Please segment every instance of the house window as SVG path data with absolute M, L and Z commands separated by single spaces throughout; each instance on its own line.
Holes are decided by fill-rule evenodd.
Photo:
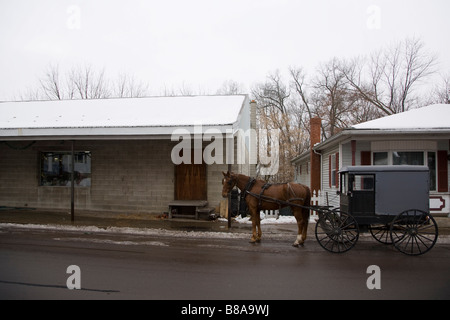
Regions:
M 427 152 L 427 164 L 429 168 L 430 178 L 430 191 L 436 191 L 437 174 L 436 165 L 436 152 Z
M 72 159 L 70 152 L 61 152 L 42 152 L 40 155 L 40 180 L 39 182 L 40 186 L 71 186 L 71 163 Z M 74 182 L 76 187 L 89 187 L 91 184 L 91 152 L 87 151 L 74 153 Z
M 392 154 L 393 165 L 424 165 L 424 153 L 422 152 L 397 152 L 395 150 Z
M 388 152 L 373 152 L 373 164 L 376 165 L 388 165 Z
M 390 164 L 397 165 L 425 165 L 429 167 L 430 173 L 430 191 L 437 191 L 437 161 L 436 152 L 432 151 L 425 151 L 403 152 L 392 151 L 388 152 L 373 152 L 373 165 L 386 165 Z M 390 157 L 391 163 L 389 160 Z
M 330 187 L 338 187 L 338 173 L 339 157 L 339 153 L 335 153 L 335 154 L 330 155 L 329 159 L 330 163 L 329 165 L 330 175 L 329 177 L 330 181 Z

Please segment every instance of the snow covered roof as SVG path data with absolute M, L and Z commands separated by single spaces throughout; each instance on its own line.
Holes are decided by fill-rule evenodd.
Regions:
M 450 104 L 434 104 L 422 108 L 414 109 L 408 111 L 361 123 L 350 128 L 351 129 L 360 129 L 383 130 L 388 129 L 392 130 L 417 129 L 446 129 L 450 128 Z
M 440 135 L 447 139 L 450 134 L 450 104 L 435 104 L 411 110 L 358 124 L 343 130 L 337 134 L 320 143 L 315 145 L 313 149 L 319 151 L 330 147 L 334 147 L 341 141 L 348 139 L 352 139 L 357 136 L 367 139 L 371 139 L 375 136 L 387 138 L 399 135 L 408 136 L 417 138 L 426 135 L 435 137 Z M 303 154 L 291 160 L 298 161 L 304 156 Z
M 248 100 L 248 95 L 238 95 L 218 96 L 189 96 L 167 97 L 126 98 L 79 100 L 35 101 L 25 102 L 0 102 L 0 137 L 34 136 L 87 135 L 154 135 L 170 134 L 174 128 L 193 126 L 197 125 L 219 127 L 223 127 L 233 125 L 239 120 L 241 111 Z

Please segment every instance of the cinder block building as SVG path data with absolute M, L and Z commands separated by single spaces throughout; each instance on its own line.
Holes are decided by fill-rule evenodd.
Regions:
M 9 102 L 0 102 L 0 206 L 13 207 L 28 207 L 42 209 L 70 209 L 73 189 L 75 210 L 106 211 L 132 213 L 157 213 L 168 212 L 169 208 L 184 201 L 186 206 L 179 205 L 179 214 L 191 214 L 196 207 L 195 202 L 202 201 L 200 205 L 217 209 L 222 199 L 222 171 L 227 171 L 230 165 L 233 170 L 255 175 L 256 147 L 250 139 L 240 139 L 240 135 L 256 127 L 256 103 L 250 102 L 247 95 L 220 96 L 158 97 L 84 100 Z M 240 157 L 246 161 L 236 161 Z

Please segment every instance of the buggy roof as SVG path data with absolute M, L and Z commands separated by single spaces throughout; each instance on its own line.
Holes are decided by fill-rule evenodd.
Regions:
M 363 173 L 386 172 L 416 172 L 429 171 L 429 168 L 425 166 L 409 165 L 376 165 L 374 166 L 347 166 L 342 168 L 339 172 Z

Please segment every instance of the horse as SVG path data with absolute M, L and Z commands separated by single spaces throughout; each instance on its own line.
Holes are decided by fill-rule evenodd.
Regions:
M 297 222 L 298 228 L 298 233 L 295 241 L 293 247 L 303 246 L 306 239 L 310 212 L 309 205 L 310 207 L 311 193 L 309 187 L 301 184 L 291 182 L 285 183 L 269 184 L 262 180 L 257 180 L 245 175 L 228 172 L 222 172 L 224 177 L 222 181 L 223 186 L 222 193 L 222 197 L 227 197 L 230 191 L 236 186 L 241 190 L 241 196 L 245 197 L 246 202 L 251 216 L 252 224 L 252 236 L 249 243 L 256 243 L 261 241 L 262 232 L 260 225 L 260 210 L 275 210 L 283 207 L 290 206 Z M 301 206 L 303 207 L 296 206 L 296 204 Z

